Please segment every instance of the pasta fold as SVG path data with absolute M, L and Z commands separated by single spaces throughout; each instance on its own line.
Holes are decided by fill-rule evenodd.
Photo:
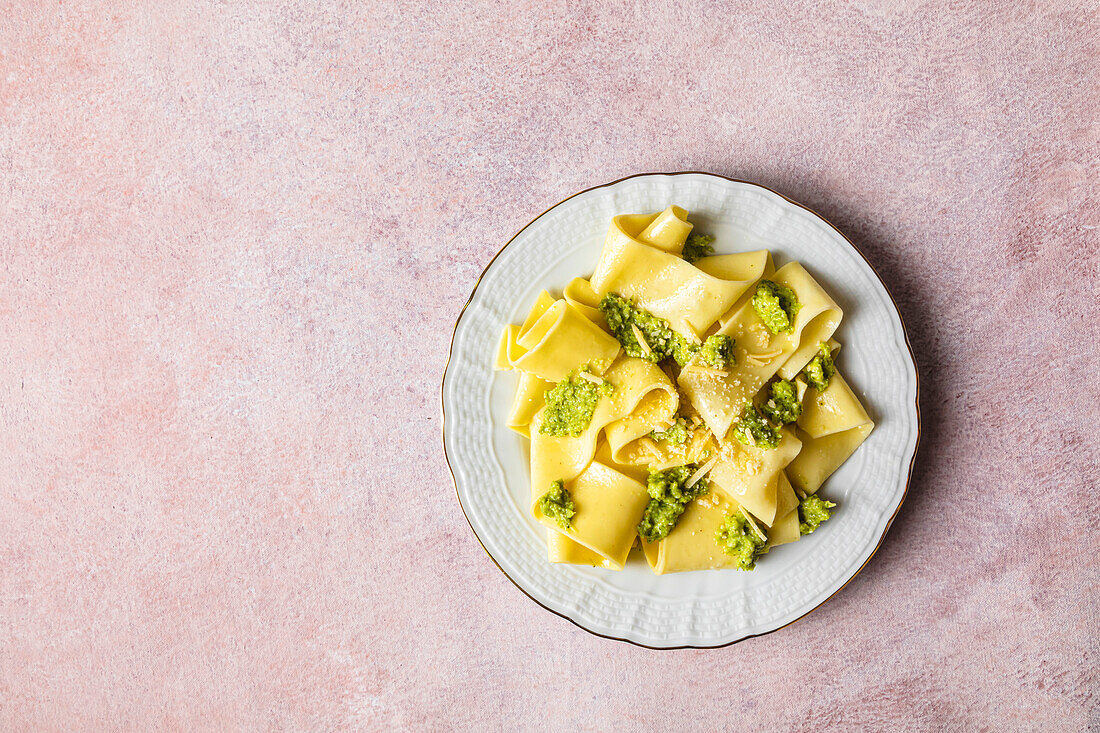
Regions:
M 558 532 L 602 558 L 601 565 L 615 569 L 622 569 L 636 538 L 636 528 L 649 499 L 645 485 L 622 473 L 594 460 L 581 474 L 565 484 L 575 505 L 576 513 L 568 529 L 561 528 L 551 519 L 543 516 L 536 503 L 534 510 L 536 518 L 550 529 Z M 559 544 L 559 552 L 579 554 L 578 550 Z
M 580 436 L 553 436 L 540 433 L 543 412 L 536 413 L 530 428 L 531 452 L 532 503 L 536 503 L 552 481 L 561 479 L 568 482 L 580 474 L 592 460 L 595 453 L 600 432 L 611 423 L 631 415 L 649 393 L 659 391 L 671 402 L 673 411 L 678 401 L 678 395 L 669 377 L 657 365 L 644 360 L 624 356 L 615 362 L 602 376 L 613 386 L 611 394 L 600 398 L 588 427 Z
M 749 285 L 744 283 L 725 280 L 708 274 L 677 255 L 684 245 L 681 240 L 675 245 L 638 239 L 657 218 L 626 215 L 614 217 L 601 256 L 591 280 L 591 286 L 600 297 L 612 292 L 634 300 L 639 307 L 668 322 L 671 328 L 690 340 L 697 341 L 736 301 Z
M 811 388 L 806 394 L 803 413 L 796 423 L 803 441 L 803 451 L 788 465 L 788 474 L 793 485 L 807 493 L 815 493 L 829 476 L 839 468 L 868 437 L 874 425 L 864 408 L 841 374 L 837 371 L 830 380 L 827 388 L 823 393 Z
M 787 367 L 802 359 L 807 349 L 810 353 L 790 377 L 794 376 L 817 351 L 821 341 L 827 341 L 840 323 L 842 311 L 799 263 L 789 263 L 773 273 L 772 280 L 794 290 L 801 305 L 796 315 L 791 333 L 771 334 L 758 316 L 750 299 L 746 299 L 718 333 L 730 336 L 733 340 L 734 365 L 726 374 L 694 369 L 691 364 L 680 373 L 678 383 L 717 438 L 723 439 L 744 407 L 772 377 L 779 373 L 786 378 Z

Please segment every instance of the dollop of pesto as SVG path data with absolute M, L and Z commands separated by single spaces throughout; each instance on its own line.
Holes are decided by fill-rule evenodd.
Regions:
M 831 517 L 830 509 L 837 505 L 812 494 L 802 499 L 798 507 L 800 535 L 806 535 L 812 533 L 825 521 Z
M 667 358 L 672 358 L 682 366 L 687 363 L 699 348 L 671 329 L 668 322 L 636 306 L 633 302 L 614 293 L 608 293 L 601 301 L 598 308 L 605 317 L 609 328 L 629 356 L 648 360 L 655 363 Z M 634 332 L 635 325 L 641 333 L 650 351 L 647 353 L 640 344 Z
M 650 473 L 647 480 L 647 490 L 651 498 L 645 510 L 641 521 L 637 529 L 639 535 L 648 542 L 653 542 L 663 539 L 672 531 L 689 502 L 709 491 L 709 482 L 702 478 L 689 488 L 685 484 L 698 468 L 694 463 L 685 465 Z
M 758 285 L 752 299 L 753 308 L 767 329 L 774 334 L 792 331 L 796 315 L 801 306 L 796 294 L 792 289 L 769 280 L 763 280 Z
M 828 343 L 820 342 L 818 354 L 814 356 L 803 370 L 808 383 L 819 391 L 824 391 L 828 386 L 830 381 L 836 370 L 831 348 Z
M 726 370 L 735 362 L 733 351 L 734 340 L 726 334 L 716 334 L 707 338 L 698 352 L 697 360 L 715 369 Z
M 684 444 L 690 436 L 690 430 L 687 420 L 681 416 L 677 416 L 671 426 L 662 430 L 654 430 L 650 433 L 650 437 L 658 441 L 664 441 L 671 446 L 678 446 Z
M 564 529 L 570 529 L 572 517 L 576 514 L 575 505 L 570 494 L 564 487 L 564 483 L 561 479 L 551 482 L 549 490 L 538 499 L 538 505 L 543 515 L 553 520 Z
M 683 259 L 689 263 L 693 263 L 700 259 L 713 253 L 714 249 L 711 243 L 715 240 L 714 236 L 692 233 L 688 235 L 682 253 Z
M 767 422 L 758 410 L 750 403 L 746 401 L 739 418 L 733 430 L 734 437 L 741 443 L 763 449 L 773 449 L 777 447 L 782 437 L 778 430 Z
M 737 567 L 742 570 L 749 571 L 754 569 L 757 558 L 766 552 L 766 539 L 762 538 L 750 526 L 742 510 L 726 515 L 725 520 L 716 532 L 715 541 L 725 554 L 737 558 L 738 562 Z
M 768 420 L 777 425 L 783 425 L 796 421 L 802 412 L 802 404 L 798 399 L 795 385 L 791 381 L 780 379 L 771 383 L 767 400 L 759 409 Z
M 546 435 L 559 436 L 569 435 L 575 437 L 584 432 L 588 427 L 601 396 L 610 395 L 613 391 L 612 385 L 605 380 L 602 384 L 597 384 L 576 375 L 588 367 L 582 367 L 571 371 L 566 378 L 544 394 L 546 406 L 539 432 Z

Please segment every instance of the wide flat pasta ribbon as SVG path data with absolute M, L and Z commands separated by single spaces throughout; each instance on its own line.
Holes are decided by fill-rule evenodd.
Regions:
M 598 461 L 592 461 L 580 475 L 565 484 L 570 493 L 576 512 L 568 529 L 562 529 L 550 518 L 543 516 L 536 503 L 534 510 L 535 517 L 550 529 L 557 532 L 601 558 L 599 565 L 613 569 L 622 569 L 636 538 L 636 529 L 650 498 L 644 484 Z M 587 556 L 566 543 L 558 542 L 552 548 L 563 555 Z
M 777 502 L 776 518 L 768 531 L 768 549 L 796 541 L 800 538 L 799 519 L 797 508 L 799 504 L 798 499 L 785 472 L 780 472 L 778 479 Z
M 546 530 L 547 535 L 548 557 L 549 561 L 553 563 L 584 565 L 595 567 L 612 568 L 612 564 L 607 558 L 577 542 L 557 529 L 548 528 Z
M 536 414 L 530 426 L 531 450 L 532 506 L 555 479 L 570 481 L 586 468 L 594 456 L 601 431 L 611 423 L 631 415 L 646 396 L 657 390 L 673 399 L 673 411 L 678 398 L 675 388 L 668 376 L 657 366 L 645 360 L 622 356 L 602 375 L 612 386 L 612 394 L 600 397 L 588 427 L 579 437 L 543 435 L 539 429 L 542 422 L 542 411 Z
M 806 493 L 815 493 L 829 476 L 837 470 L 868 437 L 874 425 L 863 406 L 841 374 L 837 372 L 832 377 L 824 393 L 811 388 L 806 393 L 803 412 L 796 423 L 804 447 L 801 452 L 786 469 L 792 484 Z
M 697 341 L 730 308 L 747 288 L 747 284 L 714 277 L 682 259 L 683 240 L 679 238 L 681 231 L 685 239 L 690 227 L 677 229 L 670 219 L 681 219 L 675 212 L 655 215 L 620 215 L 613 219 L 596 269 L 591 279 L 591 286 L 600 297 L 612 292 L 634 300 L 637 306 L 668 322 L 671 328 L 687 338 Z M 662 221 L 664 228 L 656 226 Z
M 576 277 L 563 289 L 563 298 L 570 304 L 586 315 L 592 322 L 606 329 L 607 325 L 605 317 L 598 309 L 600 297 L 592 287 L 590 281 L 584 278 Z
M 735 302 L 719 319 L 719 325 L 724 326 L 745 300 L 751 298 L 755 285 L 762 279 L 770 278 L 775 271 L 772 255 L 767 249 L 740 253 L 708 256 L 695 261 L 694 266 L 710 275 L 739 285 L 742 289 Z
M 521 327 L 509 326 L 503 332 L 496 360 L 497 368 L 522 370 L 548 382 L 558 382 L 566 378 L 570 371 L 583 364 L 591 364 L 590 368 L 597 373 L 611 363 L 620 350 L 618 341 L 592 321 L 580 310 L 564 300 L 553 301 L 544 291 Z
M 751 299 L 746 299 L 718 333 L 730 336 L 733 340 L 734 366 L 725 374 L 688 367 L 679 374 L 679 384 L 715 435 L 724 438 L 746 402 L 750 401 L 769 380 L 778 373 L 787 378 L 793 377 L 817 351 L 819 342 L 828 340 L 841 321 L 842 311 L 800 264 L 792 262 L 777 270 L 772 277 L 773 281 L 793 288 L 801 304 L 790 333 L 770 334 L 752 306 Z M 789 377 L 788 366 L 802 360 L 805 351 L 812 352 Z
M 534 417 L 545 405 L 545 392 L 553 388 L 553 384 L 527 372 L 520 372 L 519 380 L 516 391 L 506 424 L 511 429 L 526 437 L 530 437 L 530 424 Z
M 674 528 L 667 537 L 655 543 L 642 542 L 643 554 L 655 574 L 722 568 L 736 568 L 739 560 L 724 553 L 714 537 L 729 514 L 739 511 L 740 505 L 734 498 L 712 484 L 709 493 L 690 502 Z
M 734 439 L 722 447 L 719 460 L 712 469 L 708 477 L 712 486 L 717 485 L 760 521 L 770 527 L 776 517 L 778 476 L 799 453 L 803 444 L 789 427 L 780 429 L 781 439 L 777 447 L 770 450 L 744 445 Z

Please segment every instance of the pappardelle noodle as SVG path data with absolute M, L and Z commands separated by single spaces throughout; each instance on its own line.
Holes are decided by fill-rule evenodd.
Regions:
M 812 533 L 842 508 L 816 493 L 868 436 L 874 425 L 835 363 L 842 310 L 798 261 L 776 266 L 768 250 L 714 255 L 713 236 L 695 231 L 686 210 L 673 205 L 659 213 L 614 216 L 594 274 L 570 281 L 559 298 L 542 291 L 522 323 L 505 327 L 495 365 L 519 375 L 507 425 L 530 441 L 531 513 L 547 530 L 549 561 L 621 569 L 637 546 L 657 574 L 715 568 L 752 569 L 770 549 Z

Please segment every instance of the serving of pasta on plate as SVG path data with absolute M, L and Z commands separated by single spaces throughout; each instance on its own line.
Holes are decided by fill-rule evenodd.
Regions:
M 711 237 L 696 231 L 685 209 L 673 205 L 658 213 L 614 215 L 593 275 L 572 279 L 558 296 L 541 291 L 522 323 L 504 327 L 495 366 L 518 377 L 506 425 L 529 440 L 530 500 L 526 508 L 545 529 L 549 561 L 621 570 L 637 552 L 656 574 L 722 568 L 753 570 L 770 549 L 812 533 L 835 512 L 845 511 L 818 490 L 871 433 L 874 423 L 836 365 L 842 310 L 800 262 L 776 263 L 767 249 L 715 256 Z

